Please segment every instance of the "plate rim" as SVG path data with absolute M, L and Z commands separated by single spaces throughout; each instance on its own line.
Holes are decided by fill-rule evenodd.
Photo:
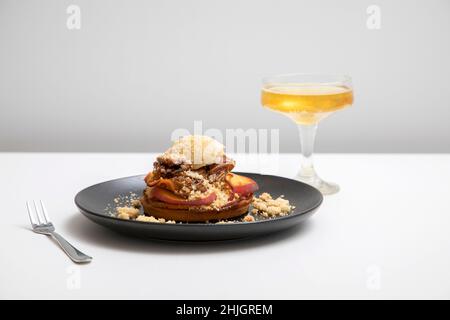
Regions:
M 105 183 L 144 176 L 146 174 L 141 174 L 113 179 L 97 183 L 82 189 L 75 196 L 74 201 L 76 206 L 82 214 L 86 213 L 101 218 L 128 223 L 135 223 L 147 225 L 162 226 L 162 225 L 174 227 L 185 226 L 195 227 L 199 226 L 206 227 L 219 227 L 224 226 L 247 225 L 255 225 L 277 221 L 281 221 L 290 219 L 307 214 L 314 211 L 322 205 L 324 198 L 321 192 L 312 186 L 297 180 L 281 176 L 251 172 L 236 171 L 236 173 L 245 175 L 246 173 L 251 174 L 270 177 L 280 178 L 290 180 L 316 190 L 320 196 L 320 200 L 317 205 L 314 206 L 301 213 L 291 214 L 284 216 L 262 220 L 254 221 L 250 223 L 237 221 L 238 222 L 220 224 L 216 223 L 165 223 L 147 222 L 141 221 L 120 219 L 115 217 L 96 213 L 81 207 L 78 199 L 81 193 L 86 190 Z

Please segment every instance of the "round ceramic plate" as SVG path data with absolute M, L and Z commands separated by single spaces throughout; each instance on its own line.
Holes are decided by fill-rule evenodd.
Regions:
M 283 194 L 295 208 L 289 215 L 275 218 L 259 218 L 254 222 L 242 222 L 238 219 L 232 223 L 219 224 L 215 223 L 178 223 L 174 224 L 160 223 L 152 223 L 118 219 L 111 214 L 120 201 L 128 201 L 133 194 L 140 196 L 146 186 L 143 180 L 144 175 L 122 178 L 105 182 L 91 186 L 79 192 L 75 198 L 75 203 L 82 213 L 91 220 L 113 230 L 127 235 L 164 240 L 195 241 L 227 240 L 259 236 L 283 230 L 294 226 L 311 216 L 319 207 L 323 200 L 322 194 L 314 188 L 298 181 L 276 176 L 237 172 L 237 173 L 251 178 L 259 184 L 259 191 L 255 195 L 265 192 L 269 193 L 275 198 Z

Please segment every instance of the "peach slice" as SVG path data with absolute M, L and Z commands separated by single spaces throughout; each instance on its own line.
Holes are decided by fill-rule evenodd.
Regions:
M 240 195 L 245 195 L 250 194 L 258 190 L 258 184 L 253 180 L 247 177 L 238 175 L 233 173 L 228 173 L 225 179 L 232 189 L 234 193 L 236 193 Z
M 172 191 L 173 193 L 176 189 L 176 187 L 174 182 L 170 179 L 160 179 L 156 185 L 155 183 L 155 186 Z
M 159 187 L 175 192 L 176 188 L 176 186 L 172 179 L 167 179 L 161 178 L 154 180 L 153 181 L 151 177 L 148 179 L 146 178 L 145 180 L 148 186 L 151 187 Z
M 216 194 L 213 192 L 204 198 L 191 200 L 187 200 L 179 196 L 168 190 L 158 187 L 153 187 L 150 193 L 151 197 L 165 203 L 178 205 L 195 206 L 210 205 L 216 198 Z
M 159 182 L 160 179 L 155 179 L 154 176 L 153 172 L 149 172 L 145 178 L 144 177 L 144 181 L 145 181 L 147 185 L 152 186 Z

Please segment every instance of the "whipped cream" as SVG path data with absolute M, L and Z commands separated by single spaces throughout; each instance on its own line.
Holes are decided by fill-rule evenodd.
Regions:
M 189 135 L 181 138 L 175 141 L 173 145 L 158 158 L 159 159 L 172 162 L 175 164 L 191 164 L 195 170 L 207 165 L 223 163 L 225 154 L 224 151 L 224 146 L 216 140 L 211 138 L 212 137 L 197 135 Z

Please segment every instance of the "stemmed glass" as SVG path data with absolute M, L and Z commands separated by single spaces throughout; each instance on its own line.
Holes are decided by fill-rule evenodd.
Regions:
M 283 114 L 291 118 L 298 125 L 299 129 L 301 145 L 301 159 L 300 170 L 295 178 L 298 180 L 313 186 L 319 190 L 325 195 L 333 194 L 339 191 L 339 185 L 327 182 L 321 179 L 317 174 L 314 168 L 312 159 L 315 136 L 319 121 L 336 111 L 352 105 L 353 101 L 353 91 L 350 76 L 318 74 L 287 74 L 268 77 L 264 78 L 262 86 L 261 102 L 263 106 L 269 109 Z

